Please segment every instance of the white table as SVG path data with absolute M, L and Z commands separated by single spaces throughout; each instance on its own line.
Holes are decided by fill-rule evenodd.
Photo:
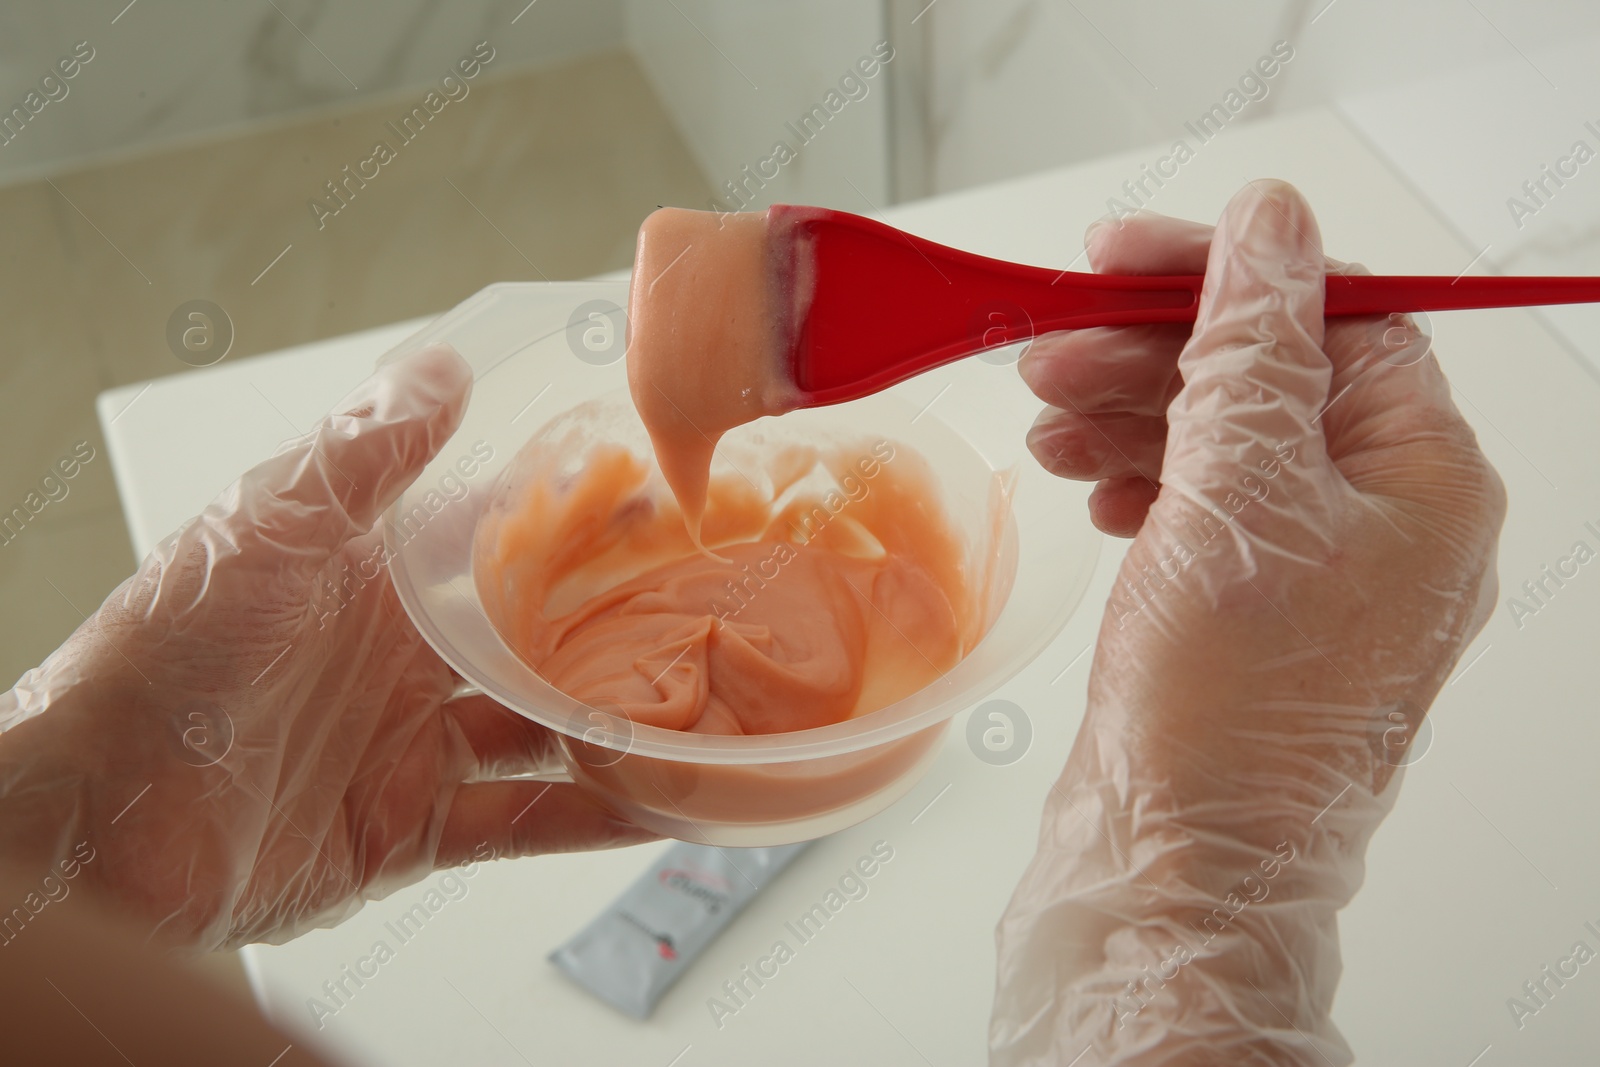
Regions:
M 972 1064 L 982 1062 L 993 977 L 992 928 L 1032 850 L 1042 798 L 1064 760 L 1082 713 L 1089 647 L 1122 547 L 1109 543 L 1084 606 L 1050 650 L 998 694 L 1024 707 L 1036 731 L 1030 752 L 1011 767 L 986 766 L 970 753 L 957 729 L 925 781 L 881 817 L 816 845 L 716 943 L 646 1024 L 625 1020 L 567 983 L 543 959 L 645 866 L 649 849 L 491 865 L 323 1027 L 319 1038 L 354 1064 L 478 1064 Z M 1508 485 L 1512 504 L 1501 548 L 1502 606 L 1436 705 L 1434 746 L 1410 771 L 1398 807 L 1371 846 L 1367 885 L 1343 918 L 1345 972 L 1335 1016 L 1364 1063 L 1406 1065 L 1566 1064 L 1593 1061 L 1600 1039 L 1600 964 L 1586 968 L 1518 1032 L 1505 1001 L 1583 937 L 1585 920 L 1600 920 L 1600 853 L 1593 833 L 1600 726 L 1593 697 L 1600 688 L 1600 562 L 1586 567 L 1519 628 L 1502 601 L 1581 538 L 1600 546 L 1584 522 L 1600 523 L 1600 388 L 1526 311 L 1435 316 L 1437 342 L 1464 409 Z M 100 409 L 137 551 L 143 551 L 284 438 L 306 429 L 416 322 L 293 349 L 102 396 Z M 1295 181 L 1317 205 L 1329 251 L 1387 273 L 1457 273 L 1475 255 L 1331 112 L 1317 111 L 1226 131 L 1166 185 L 1153 206 L 1169 213 L 1211 219 L 1244 180 L 1271 175 Z M 1081 231 L 1153 150 L 892 209 L 889 221 L 945 243 L 1017 260 L 1065 265 L 1078 253 Z M 425 884 L 373 905 L 343 927 L 248 953 L 253 980 L 266 1008 L 286 1026 L 307 1028 L 307 999 L 369 949 L 383 925 L 421 898 Z M 705 1001 L 879 838 L 896 848 L 865 900 L 851 905 L 719 1031 Z M 932 399 L 937 379 L 913 383 Z M 1018 434 L 1034 411 L 1017 410 Z

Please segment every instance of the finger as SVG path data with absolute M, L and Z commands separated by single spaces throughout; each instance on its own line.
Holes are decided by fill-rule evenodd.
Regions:
M 1091 493 L 1088 504 L 1091 520 L 1096 527 L 1108 535 L 1129 538 L 1137 535 L 1153 502 L 1157 497 L 1160 488 L 1144 478 L 1107 479 L 1099 483 Z
M 203 517 L 243 549 L 248 541 L 267 546 L 285 562 L 297 559 L 309 570 L 322 566 L 354 536 L 370 531 L 379 516 L 415 478 L 453 434 L 463 414 L 472 383 L 470 366 L 448 345 L 435 345 L 383 367 L 342 400 L 307 440 L 248 471 Z
M 1161 416 L 1181 383 L 1177 371 L 1177 359 L 1191 332 L 1188 324 L 1148 324 L 1128 327 L 1100 327 L 1044 334 L 1031 343 L 1019 362 L 1019 372 L 1030 389 L 1046 403 L 1087 413 L 1124 412 Z
M 1046 403 L 1093 412 L 1121 410 L 1147 414 L 1161 414 L 1176 388 L 1176 360 L 1191 331 L 1187 324 L 1158 324 L 1055 332 L 1037 337 L 1025 352 L 1018 369 L 1031 389 Z M 1099 273 L 1136 274 L 1202 274 L 1214 228 L 1143 211 L 1114 223 L 1102 221 L 1091 226 L 1084 239 L 1091 267 Z
M 1503 517 L 1504 488 L 1480 451 L 1475 433 L 1455 404 L 1452 390 L 1426 337 L 1406 315 L 1352 320 L 1329 323 L 1329 348 L 1348 358 L 1348 365 L 1337 368 L 1322 424 L 1329 456 L 1345 479 L 1359 493 L 1391 501 L 1405 501 L 1428 514 L 1436 532 L 1452 545 L 1474 545 L 1473 531 L 1489 525 L 1497 529 Z
M 474 783 L 460 787 L 455 794 L 440 837 L 434 862 L 437 869 L 456 867 L 489 854 L 499 858 L 615 848 L 656 839 L 660 836 L 615 816 L 574 784 L 519 781 Z
M 539 772 L 559 766 L 558 746 L 550 730 L 526 718 L 486 696 L 470 696 L 443 705 L 442 713 L 455 723 L 476 757 L 477 764 L 473 779 L 485 780 Z
M 1047 471 L 1061 477 L 1092 481 L 1110 478 L 1136 477 L 1153 482 L 1159 481 L 1160 467 L 1165 446 L 1166 424 L 1164 417 L 1120 414 L 1085 415 L 1074 411 L 1050 408 L 1042 412 L 1027 435 L 1027 445 L 1034 456 Z
M 1448 384 L 1432 354 L 1432 338 L 1423 333 L 1410 316 L 1398 315 L 1330 318 L 1326 327 L 1326 347 L 1335 368 L 1320 422 L 1333 457 L 1369 443 L 1361 431 L 1374 419 L 1398 408 L 1416 411 L 1442 406 L 1455 415 Z
M 1091 267 L 1097 273 L 1110 274 L 1159 275 L 1202 274 L 1205 269 L 1215 227 L 1141 210 L 1116 221 L 1100 220 L 1090 226 L 1085 235 L 1085 245 Z
M 1250 184 L 1230 201 L 1213 240 L 1193 336 L 1178 361 L 1185 384 L 1168 409 L 1169 435 L 1162 471 L 1163 482 L 1209 508 L 1234 489 L 1241 471 L 1249 471 L 1285 441 L 1296 450 L 1299 478 L 1322 469 L 1325 454 L 1317 419 L 1328 398 L 1333 366 L 1323 351 L 1324 264 L 1316 224 L 1308 205 L 1293 187 L 1277 181 Z
M 1411 315 L 1393 314 L 1386 316 L 1345 316 L 1327 321 L 1325 349 L 1333 354 L 1334 374 L 1322 424 L 1331 455 L 1337 458 L 1367 443 L 1372 422 L 1390 410 L 1401 409 L 1420 414 L 1431 411 L 1446 420 L 1466 425 L 1451 398 L 1451 388 L 1433 354 L 1432 341 Z M 1362 264 L 1341 264 L 1335 273 L 1330 259 L 1329 288 L 1336 286 L 1340 277 L 1371 274 Z

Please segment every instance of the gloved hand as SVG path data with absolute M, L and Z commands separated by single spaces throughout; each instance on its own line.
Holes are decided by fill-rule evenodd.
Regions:
M 1034 429 L 1035 453 L 1059 474 L 1102 480 L 1091 501 L 1097 525 L 1136 534 L 1103 620 L 1089 685 L 1088 710 L 1067 765 L 1047 801 L 1038 849 L 998 928 L 998 984 L 990 1037 L 994 1064 L 1346 1064 L 1352 1055 L 1328 1017 L 1340 971 L 1335 915 L 1360 885 L 1367 841 L 1393 803 L 1399 780 L 1386 732 L 1414 727 L 1492 607 L 1504 491 L 1450 398 L 1450 387 L 1414 329 L 1383 319 L 1323 320 L 1324 260 L 1312 212 L 1291 186 L 1259 181 L 1234 197 L 1216 230 L 1152 215 L 1090 230 L 1093 267 L 1112 272 L 1207 275 L 1193 336 L 1168 326 L 1085 330 L 1038 339 L 1022 367 L 1035 392 L 1056 406 Z
M 443 345 L 398 361 L 367 380 L 311 436 L 253 469 L 158 547 L 65 644 L 0 700 L 0 863 L 70 871 L 169 943 L 203 949 L 288 939 L 308 928 L 335 924 L 361 906 L 440 869 L 485 858 L 616 846 L 654 836 L 608 814 L 572 785 L 477 780 L 534 769 L 553 741 L 544 730 L 483 697 L 447 703 L 456 679 L 409 621 L 388 578 L 377 519 L 455 432 L 471 389 L 470 369 Z

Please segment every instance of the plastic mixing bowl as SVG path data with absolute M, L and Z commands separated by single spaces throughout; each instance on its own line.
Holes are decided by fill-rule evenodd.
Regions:
M 473 534 L 494 500 L 494 487 L 525 442 L 550 420 L 593 411 L 594 439 L 624 442 L 645 454 L 643 432 L 616 391 L 625 389 L 626 282 L 503 284 L 487 288 L 401 344 L 386 360 L 439 341 L 453 345 L 472 364 L 477 382 L 461 428 L 385 517 L 391 576 L 403 604 L 428 643 L 472 685 L 504 705 L 556 732 L 563 765 L 545 776 L 575 781 L 620 814 L 670 837 L 724 846 L 772 845 L 823 836 L 872 816 L 907 793 L 936 756 L 952 717 L 987 696 L 1028 663 L 1055 638 L 1083 595 L 1097 561 L 1101 537 L 1086 520 L 1085 488 L 1047 476 L 1022 446 L 1032 403 L 1012 368 L 974 359 L 850 405 L 794 413 L 731 433 L 719 455 L 754 455 L 775 439 L 890 440 L 919 452 L 938 474 L 944 512 L 991 572 L 987 631 L 970 652 L 936 682 L 879 710 L 819 729 L 751 736 L 700 735 L 634 724 L 605 708 L 586 706 L 549 685 L 501 639 L 472 574 Z M 987 522 L 989 496 L 999 470 L 1011 484 L 1010 514 L 996 533 Z

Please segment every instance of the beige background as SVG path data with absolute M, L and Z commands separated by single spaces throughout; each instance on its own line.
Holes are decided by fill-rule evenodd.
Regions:
M 638 221 L 658 204 L 700 205 L 710 190 L 631 58 L 616 51 L 526 73 L 480 75 L 467 98 L 450 104 L 319 232 L 307 203 L 345 165 L 367 157 L 384 124 L 422 99 L 419 90 L 402 91 L 363 105 L 0 188 L 0 224 L 9 252 L 0 263 L 0 510 L 10 511 L 78 441 L 89 441 L 97 456 L 0 554 L 0 673 L 9 683 L 53 649 L 131 570 L 134 563 L 93 409 L 94 396 L 109 387 L 192 370 L 167 347 L 166 323 L 176 306 L 193 299 L 213 300 L 230 316 L 236 336 L 228 360 L 449 308 L 495 281 L 576 278 L 628 265 Z

